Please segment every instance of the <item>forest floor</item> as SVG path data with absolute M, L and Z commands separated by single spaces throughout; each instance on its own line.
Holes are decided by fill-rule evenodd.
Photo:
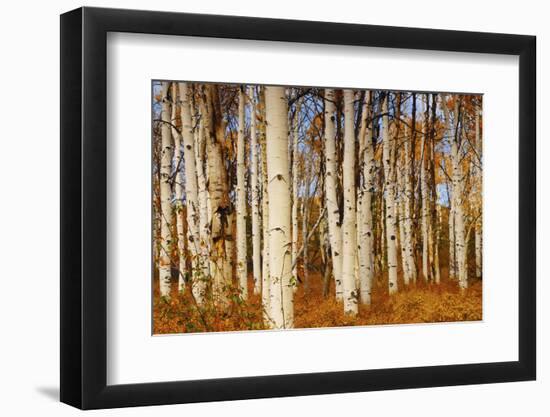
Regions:
M 344 314 L 342 303 L 335 300 L 333 286 L 327 298 L 322 295 L 322 279 L 319 273 L 310 272 L 309 287 L 306 292 L 304 285 L 299 286 L 294 296 L 295 328 L 337 327 L 345 326 L 422 323 L 466 321 L 477 321 L 482 319 L 482 281 L 470 279 L 469 288 L 461 295 L 457 282 L 445 279 L 439 284 L 428 284 L 420 281 L 405 288 L 401 280 L 398 293 L 390 297 L 387 290 L 387 283 L 381 278 L 375 280 L 372 295 L 372 302 L 370 306 L 360 306 L 358 317 L 351 317 Z M 189 290 L 179 295 L 174 284 L 170 301 L 159 297 L 158 280 L 154 282 L 153 312 L 153 334 L 255 330 L 265 329 L 262 318 L 261 296 L 253 294 L 253 281 L 249 277 L 249 299 L 245 302 L 235 293 L 229 295 L 229 304 L 222 308 L 207 302 L 205 306 L 198 308 Z

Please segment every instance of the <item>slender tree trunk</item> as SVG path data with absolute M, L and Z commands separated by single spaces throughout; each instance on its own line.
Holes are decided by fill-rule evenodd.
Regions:
M 424 117 L 424 125 L 422 134 L 421 167 L 421 188 L 421 200 L 422 204 L 421 209 L 422 246 L 422 271 L 425 282 L 430 282 L 429 261 L 429 227 L 430 222 L 429 203 L 428 189 L 427 148 L 428 122 L 428 99 L 426 94 L 426 99 Z
M 196 117 L 195 124 L 196 127 L 194 132 L 195 148 L 195 155 L 197 175 L 199 214 L 199 244 L 198 271 L 195 272 L 198 276 L 197 280 L 202 280 L 206 289 L 206 282 L 210 274 L 208 260 L 210 248 L 209 205 L 209 199 L 206 180 L 205 165 L 205 158 L 206 160 L 205 149 L 204 116 Z M 191 115 L 195 114 L 195 106 L 190 101 L 191 111 Z
M 436 158 L 436 148 L 435 144 L 436 140 L 435 133 L 437 98 L 437 94 L 432 94 L 431 120 L 430 125 L 430 142 L 429 146 L 430 150 L 430 186 L 432 198 L 430 200 L 430 227 L 431 251 L 432 277 L 436 284 L 440 284 L 439 246 L 439 229 L 440 225 L 439 206 L 439 196 L 436 183 L 436 168 L 435 164 Z
M 309 186 L 309 179 L 307 174 L 304 179 L 304 188 L 306 193 L 303 198 L 302 203 L 302 239 L 304 243 L 304 248 L 302 253 L 303 275 L 304 291 L 308 292 L 309 283 L 308 260 L 308 242 L 305 240 L 308 235 L 308 227 L 309 213 L 308 200 L 309 198 L 307 190 Z
M 451 143 L 452 179 L 452 205 L 454 213 L 454 226 L 455 242 L 454 246 L 455 250 L 457 267 L 459 288 L 463 290 L 467 288 L 468 284 L 466 257 L 465 235 L 464 218 L 462 205 L 463 191 L 463 186 L 462 171 L 460 153 L 460 123 L 461 119 L 459 99 L 455 101 L 455 110 L 454 108 L 455 123 L 454 132 L 450 132 L 450 117 L 446 102 L 446 98 L 443 94 L 442 101 L 446 121 L 447 131 L 452 134 Z
M 182 137 L 176 128 L 178 106 L 173 104 L 171 108 L 171 129 L 174 146 L 174 160 L 175 172 L 173 173 L 175 194 L 175 214 L 176 220 L 177 242 L 179 264 L 178 271 L 178 292 L 184 292 L 185 288 L 186 266 L 185 241 L 186 238 L 184 230 L 183 207 L 183 180 L 181 174 L 182 163 L 181 146 Z M 174 104 L 177 95 L 177 90 L 178 84 L 172 82 L 172 94 Z
M 374 154 L 372 143 L 372 129 L 368 126 L 371 115 L 372 92 L 365 93 L 365 101 L 363 108 L 360 137 L 361 141 L 361 148 L 360 157 L 362 161 L 363 187 L 362 185 L 358 206 L 360 212 L 358 230 L 359 228 L 359 245 L 358 249 L 359 263 L 359 277 L 360 299 L 361 304 L 371 305 L 371 293 L 374 274 L 373 233 L 373 223 L 371 207 L 372 201 L 372 196 L 375 185 L 374 180 L 375 167 Z
M 474 171 L 476 175 L 476 194 L 475 198 L 477 207 L 479 212 L 475 225 L 475 254 L 476 276 L 479 280 L 482 276 L 482 175 L 481 168 L 476 167 Z M 481 158 L 482 152 L 482 147 L 480 123 L 480 118 L 481 108 L 475 107 L 475 129 L 476 139 L 475 143 L 477 155 Z
M 172 193 L 170 181 L 172 168 L 172 143 L 170 121 L 171 123 L 171 110 L 169 94 L 170 82 L 162 82 L 162 103 L 161 118 L 162 122 L 161 129 L 161 142 L 160 192 L 161 208 L 161 235 L 159 265 L 159 279 L 160 295 L 163 297 L 170 297 L 171 281 L 171 261 L 172 239 L 171 233 L 173 212 L 171 203 Z
M 271 282 L 270 273 L 269 220 L 269 205 L 268 182 L 267 159 L 266 124 L 265 111 L 265 91 L 260 86 L 260 92 L 259 96 L 261 120 L 260 138 L 261 152 L 262 168 L 261 172 L 262 176 L 261 182 L 262 188 L 262 231 L 263 235 L 262 239 L 263 243 L 262 270 L 262 302 L 264 317 L 264 323 L 270 327 L 273 327 L 273 322 L 271 318 Z
M 467 274 L 467 269 L 466 256 L 467 252 L 465 236 L 465 229 L 463 207 L 463 176 L 461 164 L 459 139 L 460 135 L 459 130 L 459 126 L 460 118 L 457 118 L 456 125 L 455 139 L 451 148 L 451 152 L 453 159 L 453 190 L 454 194 L 453 198 L 455 205 L 455 216 L 456 252 L 459 287 L 462 291 L 468 287 Z M 455 107 L 455 115 L 459 116 L 460 108 L 458 102 Z
M 236 201 L 236 213 L 237 233 L 236 237 L 237 253 L 237 275 L 241 296 L 245 301 L 248 297 L 247 272 L 247 242 L 246 219 L 247 211 L 245 175 L 246 168 L 245 165 L 245 97 L 244 86 L 240 86 L 239 91 L 238 118 L 237 153 L 237 178 Z
M 456 264 L 455 225 L 455 211 L 453 199 L 454 193 L 452 189 L 452 181 L 448 186 L 449 214 L 449 275 L 449 279 L 454 280 L 456 279 Z M 447 131 L 450 132 L 449 128 Z M 451 170 L 452 173 L 452 167 Z
M 435 280 L 436 284 L 440 284 L 441 278 L 439 255 L 440 230 L 441 220 L 441 214 L 440 205 L 436 202 L 436 214 L 435 237 L 434 255 L 435 273 Z
M 397 256 L 396 239 L 397 235 L 395 217 L 395 189 L 393 151 L 393 147 L 395 139 L 390 131 L 388 110 L 389 93 L 386 93 L 383 99 L 382 119 L 383 139 L 383 160 L 386 194 L 385 198 L 386 210 L 385 222 L 388 274 L 388 287 L 390 295 L 396 293 L 398 289 L 397 276 Z
M 407 251 L 407 233 L 405 225 L 406 222 L 405 217 L 405 207 L 406 203 L 405 196 L 405 182 L 406 170 L 404 166 L 406 162 L 404 161 L 402 157 L 398 157 L 397 172 L 396 171 L 398 192 L 398 200 L 396 203 L 396 209 L 399 214 L 398 222 L 399 226 L 399 248 L 401 255 L 401 260 L 404 285 L 408 286 L 410 282 L 410 266 Z
M 331 249 L 333 265 L 333 271 L 335 282 L 336 299 L 340 301 L 343 300 L 342 269 L 342 235 L 339 206 L 337 196 L 337 185 L 338 177 L 336 163 L 337 154 L 336 152 L 335 103 L 334 90 L 329 89 L 325 89 L 325 98 L 324 102 L 325 106 L 324 114 L 325 132 L 325 161 L 326 173 L 325 186 L 326 204 L 328 216 L 328 224 L 329 238 L 331 245 Z
M 199 258 L 200 254 L 200 235 L 199 230 L 200 224 L 199 215 L 198 185 L 197 181 L 196 158 L 194 147 L 194 140 L 193 127 L 190 110 L 190 100 L 188 88 L 188 84 L 183 82 L 179 84 L 181 106 L 180 107 L 182 123 L 182 131 L 185 173 L 185 181 L 187 224 L 187 235 L 188 248 L 191 254 L 192 274 L 192 286 L 193 294 L 200 305 L 204 299 L 205 287 L 204 278 L 201 273 Z
M 396 137 L 394 141 L 395 165 L 396 172 L 395 172 L 397 192 L 396 193 L 395 210 L 399 228 L 399 252 L 401 255 L 401 262 L 403 277 L 403 281 L 405 286 L 409 285 L 411 278 L 411 266 L 407 250 L 407 230 L 405 226 L 406 221 L 405 208 L 406 200 L 405 195 L 407 190 L 405 185 L 407 174 L 407 148 L 403 145 L 407 142 L 406 135 L 406 130 L 401 138 L 401 125 L 400 121 L 401 115 L 401 94 L 398 92 L 396 100 L 396 112 L 395 117 L 396 133 Z
M 328 297 L 330 291 L 331 273 L 330 250 L 330 242 L 328 237 L 327 224 L 326 216 L 324 216 L 319 226 L 319 239 L 321 247 L 321 254 L 323 269 L 323 297 L 326 298 Z
M 252 236 L 253 258 L 253 266 L 254 294 L 260 294 L 262 290 L 261 269 L 261 230 L 259 209 L 260 187 L 258 172 L 258 155 L 257 132 L 256 107 L 256 102 L 254 92 L 254 87 L 249 87 L 249 98 L 251 105 L 251 143 L 250 147 L 251 159 L 250 175 L 251 179 L 252 219 Z
M 413 203 L 414 199 L 413 182 L 414 159 L 410 153 L 414 153 L 414 151 L 409 140 L 405 139 L 404 145 L 405 161 L 405 183 L 404 206 L 403 214 L 404 218 L 405 246 L 405 251 L 404 253 L 407 260 L 408 268 L 408 281 L 416 283 L 417 277 L 417 272 L 414 239 L 413 232 L 414 228 L 413 219 Z M 411 130 L 411 142 L 413 142 L 414 134 Z M 414 124 L 412 129 L 415 129 Z
M 298 222 L 298 208 L 299 202 L 298 189 L 299 183 L 298 179 L 299 175 L 298 170 L 298 155 L 299 127 L 300 106 L 299 99 L 296 104 L 296 109 L 294 119 L 294 126 L 292 148 L 292 262 L 294 266 L 292 272 L 293 280 L 296 285 L 298 281 L 297 260 L 298 242 L 299 231 Z
M 481 280 L 482 274 L 482 225 L 481 216 L 476 220 L 475 231 L 475 246 L 476 268 L 476 277 Z
M 267 130 L 267 161 L 269 205 L 270 274 L 272 283 L 271 288 L 272 318 L 275 328 L 292 328 L 294 322 L 293 299 L 293 290 L 291 280 L 291 228 L 290 221 L 291 214 L 289 166 L 288 155 L 288 109 L 285 91 L 283 87 L 269 87 L 265 88 Z
M 343 226 L 342 261 L 342 276 L 344 307 L 344 312 L 355 316 L 358 312 L 358 297 L 355 279 L 356 233 L 355 175 L 355 141 L 354 118 L 354 91 L 346 89 L 344 92 L 344 147 L 343 170 L 344 210 Z

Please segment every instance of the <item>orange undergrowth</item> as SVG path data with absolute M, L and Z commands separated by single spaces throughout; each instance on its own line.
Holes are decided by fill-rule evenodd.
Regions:
M 470 287 L 461 295 L 456 281 L 444 280 L 438 285 L 419 282 L 406 288 L 401 281 L 399 293 L 389 297 L 385 283 L 382 279 L 375 280 L 371 307 L 360 306 L 358 317 L 351 317 L 343 313 L 343 305 L 335 300 L 333 287 L 330 295 L 325 298 L 322 294 L 322 284 L 319 274 L 310 273 L 310 283 L 307 292 L 303 285 L 299 286 L 295 295 L 295 328 L 339 327 L 344 326 L 423 323 L 466 321 L 482 320 L 482 281 L 470 282 Z M 199 308 L 188 291 L 179 296 L 174 286 L 169 302 L 160 298 L 158 291 L 158 282 L 155 281 L 153 303 L 153 333 L 158 334 L 227 331 L 258 330 L 265 329 L 262 319 L 261 297 L 253 294 L 253 286 L 250 278 L 249 283 L 249 299 L 245 302 L 240 299 L 236 290 L 229 289 L 228 296 L 229 302 L 224 306 L 218 306 L 212 302 L 207 302 L 204 307 Z

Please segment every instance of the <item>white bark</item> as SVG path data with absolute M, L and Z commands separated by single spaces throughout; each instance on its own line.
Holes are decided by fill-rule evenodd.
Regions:
M 375 169 L 374 152 L 372 144 L 372 129 L 368 126 L 370 114 L 371 92 L 366 92 L 365 102 L 363 107 L 360 136 L 361 144 L 360 158 L 362 159 L 362 168 L 363 182 L 360 197 L 358 202 L 359 218 L 358 228 L 359 238 L 358 252 L 359 262 L 359 278 L 360 300 L 362 304 L 371 305 L 371 298 L 372 284 L 374 275 L 373 234 L 372 213 L 371 209 L 372 195 L 374 188 L 374 177 Z
M 195 155 L 197 175 L 199 214 L 199 248 L 200 254 L 198 258 L 199 263 L 198 267 L 202 270 L 201 278 L 206 281 L 210 275 L 208 258 L 210 249 L 209 206 L 208 200 L 209 200 L 208 192 L 206 183 L 205 162 L 206 157 L 205 152 L 204 114 L 195 121 L 196 128 L 194 132 L 195 148 Z M 190 102 L 191 110 L 191 116 L 196 112 L 192 102 Z
M 170 121 L 171 123 L 171 111 L 170 100 L 168 96 L 170 84 L 169 82 L 162 82 L 162 103 L 161 118 L 162 122 L 161 129 L 161 156 L 160 179 L 161 219 L 161 235 L 159 265 L 159 281 L 160 295 L 163 297 L 170 297 L 171 281 L 171 254 L 172 244 L 171 227 L 173 214 L 171 201 L 172 195 L 170 180 L 172 169 L 172 143 Z
M 456 250 L 455 239 L 455 212 L 453 200 L 454 193 L 452 190 L 452 179 L 451 182 L 448 186 L 449 213 L 449 279 L 454 280 L 456 279 Z M 452 166 L 451 168 L 451 176 L 452 174 Z M 450 135 L 450 130 L 448 130 L 448 131 Z
M 344 313 L 354 315 L 358 314 L 358 298 L 357 289 L 355 283 L 355 259 L 357 247 L 356 244 L 356 209 L 355 186 L 355 141 L 354 118 L 354 91 L 346 89 L 344 92 L 344 147 L 343 170 L 344 210 L 343 223 L 342 264 L 342 276 L 344 307 Z
M 412 205 L 414 194 L 412 182 L 413 168 L 413 159 L 411 155 L 411 146 L 410 141 L 407 137 L 404 144 L 405 162 L 405 184 L 404 203 L 403 201 L 404 208 L 403 212 L 404 220 L 404 229 L 405 239 L 404 243 L 405 247 L 404 255 L 407 261 L 407 268 L 408 275 L 406 281 L 416 283 L 417 276 L 415 252 L 413 238 L 413 232 Z M 411 139 L 413 134 L 411 131 Z
M 455 254 L 456 258 L 459 288 L 463 290 L 467 288 L 468 284 L 466 256 L 465 234 L 465 230 L 463 208 L 463 187 L 464 187 L 459 143 L 460 139 L 460 133 L 459 119 L 460 105 L 456 99 L 454 113 L 455 119 L 453 132 L 449 129 L 450 125 L 450 117 L 446 102 L 445 96 L 442 96 L 442 103 L 446 121 L 447 130 L 451 136 L 452 185 L 452 198 L 451 202 L 454 213 Z
M 338 177 L 336 163 L 336 145 L 335 141 L 336 137 L 335 118 L 334 90 L 329 89 L 325 89 L 325 108 L 324 112 L 325 132 L 325 168 L 326 166 L 325 191 L 326 203 L 328 220 L 329 238 L 331 246 L 332 259 L 333 263 L 333 272 L 335 281 L 336 299 L 340 301 L 343 297 L 342 272 L 342 234 L 337 196 L 337 185 Z
M 398 266 L 397 256 L 396 239 L 397 235 L 395 213 L 395 180 L 393 154 L 394 140 L 393 133 L 388 130 L 390 129 L 388 111 L 389 92 L 384 96 L 382 112 L 383 114 L 382 120 L 383 140 L 383 161 L 385 180 L 385 187 L 386 191 L 385 200 L 386 209 L 385 224 L 387 255 L 388 279 L 388 289 L 390 295 L 396 293 L 398 289 L 397 276 L 397 264 Z
M 183 211 L 183 180 L 181 174 L 182 166 L 181 143 L 182 139 L 181 135 L 176 128 L 176 123 L 178 106 L 174 104 L 171 109 L 171 130 L 174 143 L 174 162 L 175 172 L 173 173 L 175 194 L 175 213 L 176 221 L 177 243 L 179 263 L 178 272 L 178 292 L 184 292 L 185 288 L 186 265 L 185 248 L 185 243 L 186 237 L 184 232 Z M 174 102 L 177 95 L 177 89 L 178 85 L 172 82 L 172 95 Z
M 250 147 L 251 163 L 250 170 L 252 214 L 252 237 L 253 259 L 253 268 L 254 294 L 260 294 L 262 289 L 261 270 L 261 230 L 259 209 L 260 187 L 258 172 L 258 154 L 257 131 L 256 108 L 256 102 L 254 94 L 254 87 L 249 87 L 249 100 L 251 104 L 251 142 Z
M 217 86 L 208 83 L 205 87 L 206 104 L 205 109 L 205 131 L 207 135 L 207 159 L 208 189 L 210 200 L 210 234 L 211 238 L 210 249 L 210 270 L 214 299 L 218 302 L 226 303 L 227 299 L 224 289 L 230 282 L 229 260 L 231 255 L 231 248 L 227 245 L 226 238 L 230 232 L 230 214 L 231 209 L 227 189 L 227 175 L 225 169 L 221 143 L 224 139 L 225 128 L 219 106 Z
M 399 235 L 399 248 L 401 255 L 401 260 L 404 284 L 409 286 L 410 278 L 410 265 L 407 253 L 407 233 L 405 225 L 405 206 L 406 202 L 405 197 L 405 181 L 406 171 L 405 166 L 406 162 L 400 157 L 397 159 L 399 163 L 396 174 L 397 178 L 398 195 L 398 199 L 396 203 L 396 210 L 398 213 Z
M 477 208 L 479 212 L 475 225 L 475 254 L 476 276 L 479 280 L 482 276 L 482 194 L 482 174 L 481 169 L 475 168 L 474 173 L 476 177 L 474 179 L 476 186 L 476 194 L 475 196 Z M 481 158 L 482 152 L 482 146 L 480 126 L 481 109 L 476 107 L 475 110 L 475 125 L 476 141 L 475 143 L 477 155 Z
M 247 274 L 247 256 L 246 209 L 246 195 L 245 172 L 246 170 L 245 163 L 245 98 L 244 87 L 239 87 L 238 119 L 237 152 L 237 177 L 236 200 L 236 223 L 237 227 L 236 234 L 237 256 L 237 275 L 241 296 L 245 301 L 248 297 Z
M 297 266 L 298 238 L 299 234 L 298 221 L 298 207 L 299 203 L 298 196 L 298 191 L 299 183 L 298 179 L 299 175 L 298 170 L 298 154 L 299 126 L 300 104 L 298 100 L 296 104 L 296 109 L 294 119 L 294 124 L 292 148 L 292 225 L 292 262 L 293 266 L 292 273 L 294 283 L 297 284 L 298 277 Z
M 265 88 L 267 130 L 267 161 L 269 205 L 269 230 L 270 264 L 272 319 L 275 328 L 292 328 L 294 320 L 293 313 L 293 292 L 291 280 L 291 230 L 290 226 L 291 208 L 289 184 L 290 185 L 288 153 L 288 114 L 286 94 L 283 87 L 269 87 Z
M 188 84 L 183 82 L 179 84 L 181 107 L 182 131 L 185 173 L 185 189 L 186 195 L 188 248 L 191 254 L 192 268 L 192 286 L 193 294 L 199 304 L 203 302 L 205 290 L 205 283 L 199 267 L 198 257 L 200 256 L 199 247 L 200 238 L 199 227 L 199 212 L 198 189 L 196 163 L 196 159 L 194 147 L 194 140 L 193 127 L 190 110 L 190 99 L 189 95 Z
M 259 100 L 260 102 L 260 113 L 262 116 L 260 143 L 262 160 L 261 180 L 262 190 L 262 236 L 263 245 L 262 268 L 262 296 L 263 316 L 264 322 L 268 327 L 273 327 L 273 323 L 271 319 L 271 289 L 270 268 L 269 259 L 270 261 L 269 234 L 269 203 L 268 184 L 267 161 L 266 126 L 265 113 L 265 89 L 263 94 L 260 86 Z
M 436 214 L 435 225 L 434 259 L 435 271 L 435 283 L 440 284 L 441 279 L 441 275 L 439 261 L 439 250 L 440 234 L 441 216 L 441 212 L 440 205 L 436 202 L 435 207 Z M 439 201 L 439 197 L 438 195 L 435 201 Z
M 308 289 L 308 282 L 309 278 L 308 271 L 308 242 L 305 240 L 308 235 L 308 226 L 309 210 L 308 203 L 309 197 L 306 192 L 304 195 L 301 207 L 302 217 L 302 231 L 303 249 L 302 253 L 303 271 L 303 277 L 304 289 Z M 307 175 L 304 179 L 304 189 L 306 190 L 309 185 L 309 179 Z
M 420 177 L 421 185 L 421 220 L 422 242 L 422 271 L 425 282 L 430 281 L 429 264 L 429 224 L 430 220 L 429 207 L 428 186 L 426 162 L 427 157 L 426 154 L 428 129 L 427 110 L 424 113 L 424 126 L 422 134 L 421 161 L 421 172 Z M 427 101 L 426 103 L 426 110 L 427 108 Z

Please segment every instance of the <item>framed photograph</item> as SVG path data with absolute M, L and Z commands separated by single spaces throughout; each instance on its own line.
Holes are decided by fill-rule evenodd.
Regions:
M 182 403 L 533 380 L 536 375 L 535 37 L 530 36 L 241 17 L 93 8 L 82 8 L 61 15 L 61 401 L 83 409 Z

